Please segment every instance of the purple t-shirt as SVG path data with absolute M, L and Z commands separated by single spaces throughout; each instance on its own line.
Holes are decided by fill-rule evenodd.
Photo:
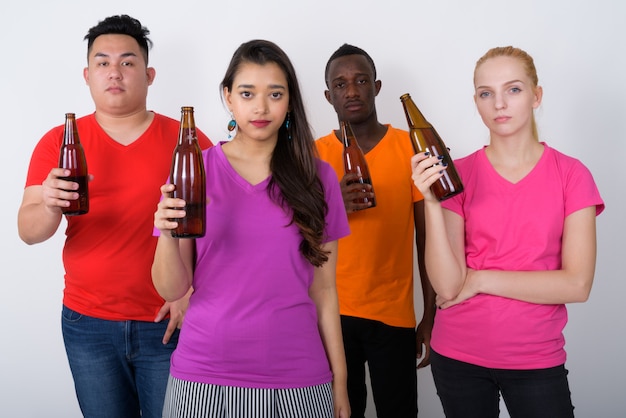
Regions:
M 203 152 L 207 179 L 207 228 L 205 237 L 196 240 L 197 260 L 193 283 L 194 289 L 176 350 L 172 355 L 171 374 L 180 379 L 212 384 L 259 388 L 289 388 L 310 386 L 330 382 L 332 375 L 318 329 L 316 307 L 308 293 L 313 280 L 314 267 L 298 251 L 302 238 L 297 227 L 290 223 L 290 214 L 270 199 L 267 189 L 270 178 L 256 185 L 251 185 L 232 168 L 223 152 L 221 143 Z M 350 233 L 337 175 L 328 164 L 318 161 L 318 171 L 324 187 L 328 210 L 325 242 L 333 241 Z
M 467 267 L 478 270 L 529 271 L 561 269 L 561 243 L 565 218 L 573 212 L 594 205 L 598 215 L 605 207 L 590 172 L 581 162 L 544 145 L 544 152 L 535 167 L 526 177 L 514 184 L 499 175 L 487 159 L 484 148 L 455 162 L 465 186 L 463 193 L 443 202 L 442 206 L 462 216 L 465 222 L 465 248 Z M 529 303 L 491 295 L 480 294 L 451 308 L 437 312 L 431 345 L 435 351 L 450 358 L 490 368 L 529 369 L 554 367 L 565 362 L 563 329 L 567 321 L 566 305 L 546 305 Z

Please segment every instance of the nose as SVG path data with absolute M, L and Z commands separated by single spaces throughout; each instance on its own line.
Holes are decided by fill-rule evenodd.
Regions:
M 122 78 L 121 71 L 117 66 L 110 66 L 109 69 L 110 69 L 109 74 L 109 79 L 120 79 Z
M 496 95 L 495 96 L 495 101 L 494 103 L 497 110 L 505 109 L 506 107 L 506 102 L 503 95 L 498 94 Z
M 348 82 L 346 85 L 346 96 L 349 97 L 358 97 L 359 95 L 359 89 L 358 89 L 356 84 L 351 82 Z
M 266 114 L 269 108 L 267 99 L 261 95 L 260 94 L 257 98 L 255 109 L 255 113 L 260 114 Z

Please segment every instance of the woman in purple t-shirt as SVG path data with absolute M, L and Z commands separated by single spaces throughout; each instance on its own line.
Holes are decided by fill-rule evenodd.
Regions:
M 242 44 L 235 52 L 222 83 L 224 103 L 232 114 L 229 130 L 237 129 L 234 137 L 203 152 L 207 181 L 207 207 L 206 236 L 195 239 L 173 239 L 169 231 L 178 225 L 169 219 L 182 217 L 183 200 L 170 198 L 171 185 L 162 186 L 163 198 L 155 215 L 155 226 L 160 232 L 153 268 L 153 282 L 160 295 L 167 300 L 177 299 L 193 289 L 177 348 L 172 357 L 163 417 L 197 416 L 210 417 L 273 417 L 348 418 L 350 414 L 346 385 L 346 372 L 335 282 L 337 240 L 350 233 L 338 181 L 331 167 L 315 158 L 313 138 L 307 120 L 295 72 L 288 58 L 279 47 L 269 41 L 255 40 Z
M 437 297 L 437 312 L 431 340 L 431 367 L 437 391 L 447 417 L 490 418 L 499 416 L 499 398 L 501 394 L 511 416 L 557 418 L 574 417 L 566 370 L 563 329 L 567 321 L 566 303 L 586 301 L 591 290 L 596 260 L 595 222 L 604 205 L 589 170 L 579 161 L 555 150 L 538 140 L 533 111 L 540 105 L 543 93 L 532 58 L 524 51 L 510 46 L 490 49 L 477 63 L 474 75 L 475 92 L 474 99 L 480 115 L 490 134 L 489 145 L 455 162 L 464 184 L 464 192 L 441 203 L 430 192 L 430 186 L 440 178 L 445 167 L 437 163 L 437 157 L 422 153 L 413 157 L 413 180 L 424 196 L 426 224 L 426 267 Z

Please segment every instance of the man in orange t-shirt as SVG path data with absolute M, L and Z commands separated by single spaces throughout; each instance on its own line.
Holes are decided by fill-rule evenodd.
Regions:
M 352 234 L 339 240 L 337 272 L 337 283 L 348 372 L 348 388 L 353 418 L 364 417 L 366 405 L 365 362 L 368 364 L 373 395 L 378 417 L 417 417 L 417 391 L 416 358 L 423 357 L 417 368 L 429 365 L 429 345 L 434 315 L 434 293 L 427 277 L 423 261 L 424 236 L 423 198 L 412 182 L 410 160 L 414 152 L 407 132 L 378 122 L 374 99 L 381 89 L 381 82 L 377 80 L 374 62 L 366 51 L 344 43 L 330 58 L 326 67 L 326 98 L 336 111 L 339 120 L 349 121 L 357 141 L 365 154 L 373 185 L 347 185 L 352 175 L 344 176 L 342 144 L 338 130 L 318 139 L 316 143 L 320 157 L 332 165 L 341 181 L 341 188 Z M 417 329 L 413 301 L 414 283 L 414 243 L 416 243 L 422 291 L 424 296 L 424 316 Z M 370 208 L 370 203 L 355 203 L 356 199 L 376 196 L 376 207 Z

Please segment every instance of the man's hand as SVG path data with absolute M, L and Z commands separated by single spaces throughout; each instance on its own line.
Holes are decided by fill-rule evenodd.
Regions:
M 348 214 L 361 210 L 369 208 L 372 204 L 371 201 L 374 197 L 373 189 L 372 185 L 358 182 L 358 176 L 352 173 L 348 173 L 341 179 L 340 183 L 341 191 L 345 207 Z M 368 199 L 366 203 L 357 203 L 364 199 Z

